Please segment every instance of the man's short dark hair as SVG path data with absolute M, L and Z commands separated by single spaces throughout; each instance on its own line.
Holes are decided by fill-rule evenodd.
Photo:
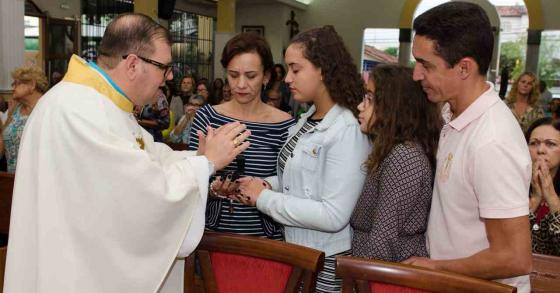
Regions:
M 148 57 L 153 54 L 155 50 L 154 41 L 160 39 L 171 46 L 171 37 L 168 30 L 146 15 L 135 13 L 128 13 L 117 16 L 107 27 L 99 47 L 98 61 L 107 67 L 112 69 L 119 63 L 123 56 L 130 54 L 136 54 L 143 57 Z
M 494 39 L 490 22 L 485 12 L 480 6 L 470 3 L 453 1 L 437 6 L 427 11 L 416 18 L 413 25 L 416 35 L 423 36 L 435 42 L 435 53 L 443 58 L 450 66 L 455 66 L 463 57 L 470 57 L 474 59 L 479 67 L 479 74 L 486 75 L 491 61 L 494 43 Z

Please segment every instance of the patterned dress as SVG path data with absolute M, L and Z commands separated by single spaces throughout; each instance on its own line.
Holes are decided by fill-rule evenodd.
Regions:
M 362 194 L 357 203 L 351 219 L 351 224 L 354 229 L 354 237 L 352 243 L 352 255 L 360 257 L 396 262 L 400 262 L 412 256 L 428 256 L 424 234 L 427 228 L 427 222 L 431 203 L 433 179 L 433 170 L 427 157 L 419 145 L 406 143 L 394 146 L 390 153 L 381 163 L 378 169 L 370 174 L 366 180 Z
M 542 202 L 537 209 L 529 214 L 532 236 L 532 252 L 541 254 L 560 256 L 560 212 L 551 212 L 548 206 Z M 553 183 L 556 194 L 560 194 L 560 173 L 558 173 L 554 176 Z
M 507 105 L 510 109 L 519 123 L 524 133 L 525 133 L 530 125 L 537 119 L 545 117 L 544 109 L 539 106 L 541 105 L 528 106 L 525 112 L 520 116 L 515 112 L 515 102 L 508 102 Z
M 243 152 L 244 163 L 240 162 L 239 158 L 222 170 L 218 171 L 215 176 L 220 176 L 228 172 L 240 171 L 241 175 L 258 177 L 263 178 L 276 175 L 277 171 L 276 166 L 278 153 L 288 136 L 288 129 L 296 122 L 292 119 L 277 123 L 263 123 L 242 121 L 251 132 L 251 136 L 247 139 L 251 144 L 249 148 Z M 209 198 L 206 213 L 206 228 L 213 231 L 226 232 L 263 237 L 279 240 L 283 240 L 283 227 L 268 216 L 260 212 L 256 207 L 252 207 L 224 199 Z M 194 150 L 198 149 L 198 137 L 196 133 L 199 129 L 206 134 L 206 128 L 209 124 L 213 129 L 237 120 L 219 113 L 210 105 L 205 105 L 196 112 L 191 128 L 189 149 Z
M 16 107 L 12 115 L 12 118 L 9 124 L 4 127 L 2 132 L 3 136 L 5 154 L 7 162 L 7 172 L 11 173 L 15 173 L 20 142 L 23 132 L 28 116 L 23 116 L 21 113 L 22 104 L 16 105 Z
M 532 251 L 536 253 L 548 255 L 560 256 L 560 212 L 553 213 L 549 213 L 537 223 L 537 218 L 535 213 L 530 213 L 529 217 L 531 225 L 532 235 Z

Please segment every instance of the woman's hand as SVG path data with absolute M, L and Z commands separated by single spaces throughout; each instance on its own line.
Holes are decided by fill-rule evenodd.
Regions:
M 540 161 L 537 161 L 533 163 L 532 168 L 531 189 L 530 200 L 530 210 L 531 212 L 535 212 L 538 208 L 543 198 L 542 195 L 542 190 L 539 177 L 540 169 Z
M 239 194 L 239 184 L 233 177 L 232 173 L 227 174 L 223 174 L 222 176 L 217 176 L 210 185 L 211 195 L 218 198 L 229 198 L 237 200 L 237 198 L 235 195 Z
M 553 180 L 549 170 L 550 170 L 549 165 L 544 161 L 540 160 L 536 162 L 538 165 L 537 169 L 537 173 L 541 194 L 544 199 L 547 203 L 551 212 L 555 212 L 560 211 L 560 200 L 555 190 Z
M 240 202 L 247 205 L 252 206 L 256 206 L 256 203 L 261 193 L 265 189 L 270 188 L 268 183 L 262 179 L 253 177 L 244 177 L 239 179 L 239 189 L 240 193 L 235 199 Z

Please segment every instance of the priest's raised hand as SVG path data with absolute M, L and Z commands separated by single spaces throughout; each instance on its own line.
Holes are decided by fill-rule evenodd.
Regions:
M 199 138 L 199 148 L 197 152 L 198 154 L 206 156 L 206 158 L 214 164 L 215 171 L 223 168 L 233 161 L 237 156 L 248 148 L 251 142 L 245 141 L 250 135 L 250 131 L 246 130 L 246 126 L 238 122 L 231 122 L 217 129 L 208 127 L 206 136 L 200 131 L 197 133 Z

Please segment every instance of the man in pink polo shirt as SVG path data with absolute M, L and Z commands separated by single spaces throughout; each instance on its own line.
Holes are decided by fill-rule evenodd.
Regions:
M 493 36 L 488 18 L 483 10 L 477 5 L 463 2 L 449 2 L 432 9 L 419 16 L 414 22 L 415 35 L 412 52 L 417 62 L 414 71 L 414 79 L 420 81 L 430 101 L 443 104 L 443 115 L 446 123 L 441 132 L 437 158 L 437 166 L 433 196 L 427 232 L 427 243 L 431 258 L 414 257 L 404 262 L 433 269 L 439 269 L 501 282 L 517 287 L 519 292 L 530 292 L 529 275 L 532 263 L 528 214 L 529 208 L 528 194 L 531 175 L 531 160 L 521 129 L 511 112 L 501 100 L 485 77 L 490 63 L 493 47 Z

